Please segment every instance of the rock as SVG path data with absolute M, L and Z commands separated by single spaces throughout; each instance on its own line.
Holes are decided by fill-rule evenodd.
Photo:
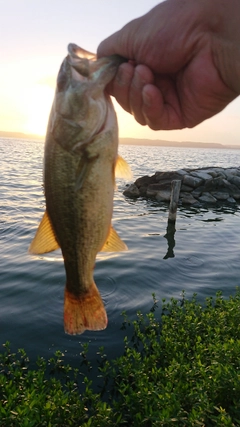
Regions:
M 140 196 L 140 194 L 139 190 L 135 184 L 130 184 L 124 191 L 124 193 L 123 191 L 124 196 L 132 198 L 135 198 Z
M 183 169 L 179 169 L 181 170 L 177 170 L 177 173 L 183 177 L 183 176 L 187 174 L 187 171 Z
M 224 172 L 225 171 L 220 171 L 219 173 L 218 171 L 218 176 L 224 179 L 226 178 L 226 176 Z
M 232 197 L 236 200 L 240 200 L 240 192 L 233 192 Z
M 227 181 L 227 179 L 223 179 L 223 185 L 226 190 L 231 194 L 234 192 L 238 192 L 239 190 L 237 186 Z
M 210 179 L 205 182 L 205 190 L 208 192 L 217 190 L 223 186 L 224 185 L 222 177 L 218 177 L 216 178 Z
M 213 169 L 207 169 L 206 172 L 207 173 L 213 178 L 216 178 L 218 176 L 218 172 Z
M 190 196 L 189 195 L 189 193 L 187 192 L 180 191 L 180 195 L 178 196 L 181 198 Z
M 214 177 L 221 176 L 223 174 L 224 170 L 222 167 L 213 167 L 206 169 L 207 173 L 208 173 L 212 176 Z
M 156 189 L 158 187 L 156 186 L 161 186 L 161 189 L 166 188 L 171 188 L 171 185 L 172 181 L 168 179 L 163 179 L 159 181 L 154 184 L 150 184 L 149 187 L 155 188 L 151 186 L 155 186 Z
M 229 197 L 229 193 L 222 191 L 217 191 L 219 192 L 215 192 L 211 193 L 213 197 L 214 197 L 218 200 L 227 200 Z
M 204 180 L 212 179 L 212 176 L 206 172 L 204 171 L 194 171 L 190 173 L 190 175 L 201 179 Z
M 169 171 L 165 171 L 167 172 L 156 172 L 155 174 L 155 178 L 156 182 L 164 181 L 171 182 L 173 180 L 182 180 L 182 174 L 180 174 L 177 172 Z
M 236 201 L 233 197 L 229 197 L 227 200 L 227 202 L 232 204 L 236 203 Z
M 193 188 L 199 187 L 204 181 L 203 179 L 189 175 L 184 175 L 183 180 L 183 184 L 189 186 Z
M 125 189 L 124 194 L 126 196 L 135 198 L 140 196 L 147 197 L 155 197 L 159 201 L 167 202 L 170 200 L 173 180 L 177 179 L 181 181 L 181 189 L 179 202 L 182 204 L 196 205 L 201 206 L 201 203 L 240 203 L 240 167 L 231 168 L 211 167 L 197 169 L 181 169 L 177 171 L 157 171 L 153 176 L 144 176 L 136 180 L 136 182 Z
M 225 169 L 224 172 L 226 176 L 227 180 L 228 179 L 232 176 L 239 176 L 240 172 L 240 170 L 237 168 L 227 168 L 229 169 Z
M 201 195 L 203 196 L 200 196 L 198 200 L 205 203 L 216 203 L 217 201 L 217 199 L 210 194 L 211 193 L 206 192 Z
M 151 197 L 156 196 L 156 195 L 159 191 L 168 190 L 166 191 L 171 191 L 171 182 L 167 181 L 167 182 L 155 184 L 150 184 L 147 189 L 147 196 Z
M 171 193 L 171 191 L 166 191 L 162 190 L 164 191 L 159 191 L 156 195 L 156 200 L 160 202 L 163 202 L 170 201 Z
M 236 192 L 232 194 L 232 197 L 236 200 L 240 200 L 240 192 L 238 191 L 236 191 Z
M 236 176 L 230 176 L 228 179 L 229 182 L 235 185 L 239 188 L 240 188 L 240 177 Z
M 152 177 L 146 176 L 144 176 L 139 178 L 135 181 L 135 184 L 139 189 L 142 185 L 143 187 L 147 186 L 146 187 L 151 184 L 157 181 L 155 181 L 155 176 L 150 176 Z
M 181 191 L 186 192 L 192 192 L 192 187 L 182 184 L 181 187 Z
M 191 194 L 194 198 L 198 199 L 202 194 L 202 193 L 204 190 L 204 186 L 201 186 L 191 192 Z
M 142 197 L 146 196 L 148 186 L 147 188 L 147 186 L 143 186 L 139 188 L 139 189 L 140 196 L 144 196 Z
M 191 194 L 187 194 L 183 196 L 181 200 L 182 200 L 182 204 L 185 205 L 192 205 L 198 203 L 198 202 Z

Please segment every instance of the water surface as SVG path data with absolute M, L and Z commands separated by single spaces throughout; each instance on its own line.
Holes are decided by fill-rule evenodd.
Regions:
M 43 143 L 9 139 L 0 139 L 0 234 L 1 238 L 0 275 L 0 345 L 9 339 L 13 349 L 24 347 L 31 357 L 41 356 L 50 357 L 56 349 L 62 350 L 70 361 L 78 360 L 82 343 L 90 341 L 90 352 L 94 355 L 99 346 L 105 346 L 109 355 L 113 357 L 120 354 L 122 338 L 126 332 L 120 330 L 123 310 L 133 319 L 137 310 L 148 311 L 152 305 L 152 292 L 158 299 L 174 297 L 180 298 L 183 289 L 190 298 L 195 291 L 201 301 L 221 289 L 226 297 L 234 292 L 235 287 L 240 284 L 240 267 L 239 206 L 207 209 L 201 208 L 182 208 L 178 210 L 174 241 L 168 241 L 166 234 L 168 211 L 167 206 L 162 206 L 156 202 L 142 199 L 132 200 L 125 198 L 122 193 L 127 182 L 118 181 L 118 190 L 115 195 L 113 225 L 129 248 L 128 252 L 98 255 L 95 271 L 95 280 L 105 303 L 109 319 L 108 329 L 100 332 L 85 332 L 82 336 L 70 337 L 63 332 L 63 298 L 65 279 L 65 273 L 60 250 L 43 256 L 31 256 L 26 252 L 44 211 L 45 205 L 42 186 L 42 167 Z M 240 150 L 196 149 L 183 148 L 120 146 L 120 152 L 132 167 L 134 178 L 159 171 L 212 166 L 233 167 L 240 165 Z

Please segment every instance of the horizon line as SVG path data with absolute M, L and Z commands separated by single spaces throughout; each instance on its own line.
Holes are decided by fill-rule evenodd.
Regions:
M 162 146 L 174 146 L 178 147 L 180 146 L 184 147 L 203 148 L 229 148 L 240 149 L 240 145 L 234 144 L 224 144 L 216 142 L 212 142 L 190 141 L 191 140 L 186 141 L 166 140 L 146 138 L 128 137 L 119 137 L 120 145 L 129 145 Z M 8 137 L 6 138 L 26 139 L 35 140 L 44 142 L 45 135 L 29 134 L 24 132 L 10 131 L 0 131 L 0 138 Z

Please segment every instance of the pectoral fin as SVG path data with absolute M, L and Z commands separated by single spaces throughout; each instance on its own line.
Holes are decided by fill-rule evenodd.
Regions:
M 124 251 L 128 250 L 128 249 L 127 245 L 123 242 L 113 227 L 111 226 L 109 234 L 105 243 L 101 250 L 101 252 L 113 252 Z
M 47 211 L 46 211 L 40 223 L 34 238 L 29 247 L 28 252 L 31 254 L 42 254 L 53 251 L 59 248 L 59 245 L 56 239 Z
M 130 167 L 126 161 L 119 155 L 118 156 L 115 168 L 115 176 L 116 178 L 120 178 L 131 179 L 132 177 L 132 172 Z
M 85 178 L 90 169 L 90 165 L 86 163 L 84 165 L 84 163 L 80 161 L 78 167 L 76 176 L 75 191 L 79 191 L 81 188 L 83 184 Z
M 91 156 L 87 153 L 85 151 L 79 162 L 78 167 L 76 172 L 76 176 L 75 191 L 79 191 L 82 187 L 85 179 L 89 174 L 91 170 L 93 163 L 98 157 L 98 155 Z

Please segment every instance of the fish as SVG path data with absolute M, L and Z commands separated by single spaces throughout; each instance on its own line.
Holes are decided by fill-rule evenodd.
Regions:
M 43 254 L 61 248 L 66 274 L 66 283 L 64 295 L 64 329 L 66 333 L 73 335 L 82 333 L 86 330 L 102 330 L 106 328 L 108 321 L 105 307 L 93 277 L 93 273 L 97 254 L 102 251 L 124 251 L 128 248 L 112 226 L 113 201 L 116 177 L 130 178 L 131 170 L 127 163 L 118 153 L 118 128 L 117 117 L 110 97 L 106 91 L 106 86 L 114 77 L 119 66 L 125 59 L 117 55 L 97 59 L 95 54 L 87 51 L 70 42 L 68 46 L 68 54 L 63 61 L 58 74 L 55 94 L 47 128 L 44 153 L 44 190 L 46 202 L 46 210 L 29 248 L 29 254 Z

